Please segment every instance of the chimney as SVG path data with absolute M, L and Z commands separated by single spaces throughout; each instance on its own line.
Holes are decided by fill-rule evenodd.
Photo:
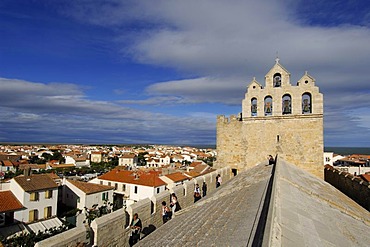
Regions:
M 29 167 L 28 167 L 24 169 L 24 176 L 31 176 L 32 172 L 31 168 Z

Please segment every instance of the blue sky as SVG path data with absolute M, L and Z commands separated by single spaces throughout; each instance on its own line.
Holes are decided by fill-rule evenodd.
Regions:
M 370 62 L 370 1 L 256 0 L 151 1 L 129 0 L 93 1 L 85 0 L 63 1 L 48 1 L 2 0 L 0 6 L 0 142 L 122 143 L 211 144 L 215 144 L 216 116 L 235 114 L 241 111 L 241 103 L 247 86 L 254 76 L 263 84 L 265 75 L 273 65 L 277 50 L 282 64 L 291 74 L 291 82 L 297 81 L 306 69 L 314 78 L 325 98 L 325 146 L 339 146 L 370 147 L 370 78 L 368 74 Z

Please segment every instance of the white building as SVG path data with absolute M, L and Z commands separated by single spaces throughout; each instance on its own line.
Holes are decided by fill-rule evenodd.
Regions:
M 10 180 L 10 189 L 15 196 L 19 201 L 25 208 L 24 210 L 18 211 L 14 213 L 14 218 L 19 221 L 27 223 L 56 216 L 57 210 L 58 191 L 58 187 L 56 183 L 48 175 L 44 174 L 33 174 L 29 176 L 21 175 Z
M 1 171 L 3 172 L 7 172 L 11 171 L 12 172 L 16 172 L 16 170 L 13 164 L 10 160 L 2 160 L 4 161 L 0 161 L 0 173 Z
M 324 160 L 323 164 L 326 165 L 334 166 L 333 165 L 333 157 L 334 153 L 332 152 L 324 152 Z
M 98 163 L 102 162 L 102 153 L 97 151 L 93 151 L 92 153 L 91 151 L 91 154 L 90 158 L 91 162 Z
M 159 161 L 161 165 L 169 165 L 171 160 L 170 156 L 168 155 L 163 155 L 160 157 L 160 161 Z
M 123 154 L 123 155 L 119 157 L 119 166 L 134 167 L 136 167 L 138 162 L 138 159 L 136 155 L 134 154 Z
M 76 157 L 78 156 L 65 156 L 65 163 L 68 164 L 74 164 L 77 168 L 82 167 L 89 167 L 90 165 L 90 160 L 85 156 Z
M 108 202 L 113 203 L 113 187 L 104 185 L 82 182 L 80 181 L 63 179 L 63 193 L 62 202 L 66 205 L 71 207 L 80 209 L 84 209 L 85 207 L 89 209 L 93 207 L 93 205 L 97 205 L 97 207 L 103 206 Z
M 122 200 L 127 201 L 128 204 L 137 201 L 147 198 L 151 197 L 165 190 L 167 184 L 159 178 L 161 172 L 153 171 L 146 172 L 142 171 L 135 171 L 117 170 L 115 169 L 97 178 L 90 181 L 90 183 L 94 183 L 103 185 L 114 186 L 114 192 L 117 196 L 121 196 Z

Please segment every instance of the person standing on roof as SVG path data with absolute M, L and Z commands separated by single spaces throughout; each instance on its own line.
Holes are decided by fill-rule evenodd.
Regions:
M 130 234 L 129 243 L 130 247 L 137 243 L 138 242 L 140 238 L 140 234 L 142 227 L 142 223 L 140 219 L 139 218 L 137 213 L 135 213 L 133 217 L 132 221 L 130 225 L 131 232 Z
M 207 191 L 207 185 L 205 181 L 204 180 L 202 187 L 203 198 L 204 196 L 205 198 Z
M 194 203 L 198 201 L 200 198 L 201 200 L 201 195 L 199 186 L 197 183 L 194 190 Z

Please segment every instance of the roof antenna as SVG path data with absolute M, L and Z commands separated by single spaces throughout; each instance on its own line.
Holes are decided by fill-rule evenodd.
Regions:
M 276 64 L 278 64 L 280 59 L 279 60 L 278 51 L 276 51 L 276 59 L 275 60 Z

